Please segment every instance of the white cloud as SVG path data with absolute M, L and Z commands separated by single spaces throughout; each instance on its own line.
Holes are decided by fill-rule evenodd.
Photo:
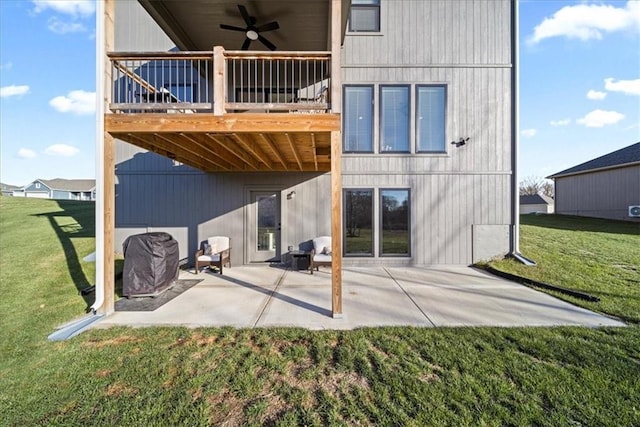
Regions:
M 555 121 L 551 121 L 550 124 L 552 126 L 566 126 L 570 124 L 571 120 L 570 118 L 567 118 L 563 119 Z
M 13 67 L 13 63 L 9 61 L 10 62 L 8 62 L 4 64 L 0 64 L 0 70 L 9 70 Z
M 577 120 L 577 123 L 581 124 L 587 127 L 602 127 L 608 125 L 614 124 L 624 119 L 624 115 L 615 111 L 606 111 L 597 109 L 585 115 L 584 117 Z
M 49 155 L 56 156 L 71 157 L 75 155 L 79 152 L 79 148 L 65 144 L 53 144 L 45 149 L 45 153 Z
M 36 152 L 30 149 L 26 148 L 20 148 L 17 153 L 17 156 L 21 158 L 27 159 L 34 158 L 37 156 Z
M 48 22 L 48 29 L 53 32 L 57 34 L 63 34 L 72 33 L 83 32 L 87 31 L 86 27 L 82 24 L 78 22 L 65 22 L 61 20 L 56 17 L 51 17 Z
M 0 98 L 5 98 L 13 96 L 20 96 L 29 93 L 30 89 L 28 85 L 12 85 L 8 86 L 0 87 Z
M 81 90 L 75 90 L 68 93 L 67 96 L 58 96 L 50 100 L 49 103 L 53 108 L 60 112 L 64 113 L 69 112 L 77 114 L 93 114 L 95 111 L 96 96 L 95 92 L 88 92 Z
M 605 78 L 605 89 L 609 91 L 616 92 L 621 92 L 628 95 L 640 95 L 640 79 L 632 80 L 619 80 L 617 81 L 613 78 Z
M 587 98 L 593 100 L 601 100 L 605 98 L 607 94 L 606 92 L 602 92 L 594 90 L 589 90 L 587 94 Z
M 535 44 L 547 38 L 558 37 L 566 37 L 585 41 L 591 39 L 602 39 L 604 33 L 628 30 L 640 30 L 640 2 L 634 1 L 628 1 L 625 7 L 616 7 L 612 5 L 594 4 L 581 4 L 563 7 L 552 16 L 546 18 L 534 28 L 534 34 L 529 38 L 529 43 Z
M 76 17 L 80 16 L 85 17 L 92 15 L 95 11 L 95 2 L 92 0 L 32 0 L 35 6 L 34 11 L 36 13 L 40 13 L 48 9 L 50 9 L 58 13 L 62 13 Z
M 525 130 L 521 130 L 520 134 L 524 137 L 526 138 L 530 138 L 536 135 L 537 134 L 537 130 L 535 129 L 523 129 Z

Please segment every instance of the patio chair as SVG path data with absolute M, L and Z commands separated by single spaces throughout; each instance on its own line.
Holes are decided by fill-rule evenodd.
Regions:
M 197 251 L 195 255 L 195 271 L 197 275 L 201 265 L 208 265 L 211 267 L 217 267 L 221 276 L 223 272 L 223 265 L 227 265 L 227 267 L 231 267 L 230 255 L 231 243 L 231 238 L 226 236 L 213 236 L 208 238 L 206 243 L 203 244 L 203 248 Z
M 311 274 L 313 274 L 314 267 L 319 272 L 319 266 L 326 266 L 331 267 L 332 263 L 332 258 L 331 254 L 332 248 L 332 243 L 331 236 L 321 236 L 313 239 L 313 248 L 310 255 L 310 262 L 309 269 Z

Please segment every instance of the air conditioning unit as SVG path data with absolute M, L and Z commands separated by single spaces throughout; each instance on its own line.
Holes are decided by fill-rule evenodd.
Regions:
M 640 205 L 633 205 L 628 207 L 628 213 L 629 217 L 640 217 Z

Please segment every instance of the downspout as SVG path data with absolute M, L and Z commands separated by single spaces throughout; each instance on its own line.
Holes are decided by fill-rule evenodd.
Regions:
M 96 165 L 95 169 L 96 179 L 95 224 L 96 265 L 95 290 L 96 299 L 91 308 L 94 314 L 101 308 L 104 302 L 104 218 L 103 214 L 104 208 L 104 99 L 105 54 L 105 45 L 104 18 L 105 10 L 103 1 L 99 0 L 96 4 L 96 145 Z
M 518 165 L 519 153 L 519 13 L 518 0 L 512 0 L 511 5 L 512 10 L 511 17 L 511 25 L 512 29 L 511 34 L 512 56 L 511 60 L 512 84 L 511 96 L 512 126 L 511 132 L 512 136 L 512 160 L 512 198 L 511 209 L 513 221 L 509 256 L 529 266 L 536 265 L 534 261 L 528 259 L 520 253 L 519 242 L 519 231 L 520 223 Z

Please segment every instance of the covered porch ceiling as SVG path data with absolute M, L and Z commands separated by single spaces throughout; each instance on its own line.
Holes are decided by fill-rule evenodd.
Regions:
M 208 114 L 146 114 L 105 114 L 105 130 L 114 137 L 163 156 L 206 172 L 331 172 L 331 133 L 340 130 L 340 114 L 289 114 L 243 113 L 215 116 Z
M 257 27 L 275 21 L 279 23 L 279 29 L 260 33 L 275 45 L 277 51 L 322 51 L 329 50 L 331 45 L 330 28 L 330 0 L 144 0 L 138 0 L 141 4 L 169 37 L 174 41 L 179 49 L 185 51 L 204 51 L 211 50 L 213 46 L 223 46 L 227 49 L 241 49 L 246 36 L 244 32 L 220 29 L 220 23 L 243 28 L 247 26 L 241 15 L 238 5 L 244 6 L 250 16 L 255 18 Z M 344 39 L 350 0 L 341 0 L 342 11 L 341 40 Z M 251 43 L 250 50 L 269 50 L 258 40 Z

